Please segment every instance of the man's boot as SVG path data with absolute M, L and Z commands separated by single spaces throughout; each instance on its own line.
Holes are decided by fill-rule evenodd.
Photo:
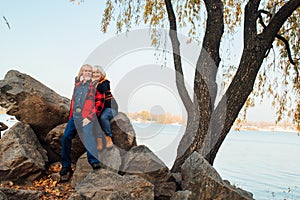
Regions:
M 71 167 L 63 167 L 59 174 L 60 174 L 60 182 L 65 182 L 69 181 L 70 178 L 73 172 Z

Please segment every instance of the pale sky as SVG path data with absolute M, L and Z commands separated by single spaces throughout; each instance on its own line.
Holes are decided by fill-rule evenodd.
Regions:
M 34 0 L 23 1 L 9 0 L 2 0 L 0 3 L 0 12 L 1 18 L 0 22 L 1 42 L 0 48 L 1 56 L 0 62 L 1 70 L 0 78 L 2 79 L 6 72 L 11 69 L 15 69 L 28 74 L 42 82 L 60 94 L 68 97 L 72 94 L 73 78 L 77 71 L 91 51 L 104 40 L 110 36 L 109 34 L 105 35 L 100 32 L 100 21 L 103 8 L 103 1 L 87 1 L 80 5 L 71 3 L 67 0 L 42 1 Z M 2 17 L 4 15 L 10 24 L 11 28 L 9 31 Z
M 0 59 L 0 78 L 3 79 L 8 70 L 14 69 L 27 74 L 37 79 L 61 95 L 70 98 L 73 90 L 73 80 L 78 71 L 79 67 L 87 61 L 90 61 L 90 55 L 100 46 L 115 36 L 115 31 L 112 27 L 106 34 L 101 33 L 100 26 L 101 18 L 104 8 L 104 1 L 85 1 L 80 5 L 64 0 L 43 1 L 33 0 L 20 1 L 14 0 L 1 0 L 0 5 L 0 29 L 1 41 L 0 50 L 1 54 Z M 135 88 L 127 95 L 130 98 L 124 100 L 119 93 L 125 75 L 130 77 L 129 70 L 139 69 L 145 66 L 155 65 L 153 53 L 143 56 L 145 50 L 123 55 L 116 60 L 110 61 L 110 65 L 107 69 L 108 77 L 110 78 L 112 89 L 116 89 L 117 100 L 121 103 L 127 102 L 129 111 L 139 111 L 143 109 L 151 110 L 149 109 L 159 106 L 166 112 L 173 112 L 176 114 L 182 114 L 182 105 L 176 96 L 173 86 L 160 85 L 156 83 L 146 82 Z M 273 120 L 273 111 L 266 101 L 261 105 L 257 105 L 255 109 L 249 110 L 248 120 L 265 121 Z M 160 95 L 156 95 L 155 99 L 151 99 L 154 91 L 160 91 Z M 9 30 L 2 16 L 5 16 L 11 27 Z M 101 62 L 101 59 L 105 60 L 106 55 L 100 55 L 97 62 Z M 156 65 L 159 74 L 161 70 L 168 70 L 168 68 L 163 69 Z M 111 49 L 119 49 L 118 45 L 113 45 Z M 90 63 L 102 65 L 106 63 Z M 147 75 L 142 75 L 148 78 Z

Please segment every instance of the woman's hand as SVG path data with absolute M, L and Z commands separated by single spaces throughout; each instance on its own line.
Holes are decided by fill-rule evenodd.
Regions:
M 88 118 L 84 118 L 82 122 L 82 125 L 85 126 L 91 122 Z

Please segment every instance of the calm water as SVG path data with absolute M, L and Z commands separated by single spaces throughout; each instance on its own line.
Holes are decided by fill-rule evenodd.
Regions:
M 232 184 L 249 191 L 254 194 L 254 198 L 264 200 L 268 199 L 272 200 L 291 199 L 300 199 L 300 137 L 295 133 L 269 132 L 247 131 L 231 131 L 228 135 L 219 151 L 215 161 L 214 166 L 223 178 L 229 180 Z M 176 156 L 176 149 L 185 127 L 173 125 L 166 126 L 154 124 L 133 124 L 137 134 L 137 140 L 138 144 L 145 144 L 152 150 L 169 166 L 171 166 Z
M 300 199 L 300 137 L 295 133 L 267 132 L 246 131 L 231 131 L 228 135 L 219 151 L 215 161 L 214 166 L 223 178 L 229 180 L 232 184 L 249 191 L 253 193 L 255 199 L 264 200 Z M 176 156 L 176 151 L 178 144 L 186 127 L 175 125 L 143 124 L 133 123 L 137 136 L 137 143 L 146 145 L 154 152 L 165 162 L 167 166 L 171 167 Z M 10 127 L 15 123 L 15 120 L 6 115 L 0 115 L 0 119 Z
M 215 167 L 224 179 L 228 179 L 234 184 L 240 187 L 253 192 L 255 199 L 300 199 L 300 144 L 300 136 L 296 133 L 268 132 L 246 131 L 231 131 L 222 146 L 215 161 Z

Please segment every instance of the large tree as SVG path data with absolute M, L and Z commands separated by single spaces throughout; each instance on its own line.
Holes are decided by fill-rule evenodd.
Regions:
M 148 24 L 154 28 L 166 26 L 166 18 L 173 50 L 174 67 L 176 71 L 176 85 L 188 115 L 186 130 L 177 150 L 177 158 L 171 170 L 178 171 L 186 158 L 194 151 L 200 152 L 212 165 L 221 145 L 244 105 L 248 106 L 251 95 L 257 96 L 266 93 L 271 96 L 277 106 L 279 120 L 285 110 L 290 115 L 300 116 L 294 112 L 300 109 L 289 109 L 287 105 L 289 93 L 299 87 L 298 67 L 300 43 L 299 37 L 300 33 L 300 15 L 300 0 L 250 0 L 246 1 L 230 0 L 207 0 L 203 1 L 197 0 L 178 1 L 164 0 L 117 0 L 113 1 L 107 0 L 102 22 L 102 29 L 105 33 L 108 26 L 114 21 L 119 32 L 125 29 L 129 29 L 133 26 L 142 23 Z M 199 42 L 202 46 L 195 68 L 194 85 L 194 94 L 192 99 L 188 94 L 184 81 L 180 44 L 177 29 L 185 26 L 190 29 L 189 34 L 190 39 Z M 222 40 L 231 39 L 229 34 L 233 35 L 237 27 L 243 27 L 243 47 L 239 64 L 235 66 L 220 64 L 222 59 L 220 53 L 221 44 Z M 219 102 L 215 105 L 217 90 L 216 78 L 217 70 L 220 66 L 224 68 L 230 78 L 224 95 Z M 271 49 L 278 54 L 280 58 L 268 65 L 268 57 Z M 200 41 L 200 31 L 204 32 L 204 39 Z M 280 83 L 284 85 L 283 89 L 278 90 Z M 209 59 L 213 60 L 213 67 Z

